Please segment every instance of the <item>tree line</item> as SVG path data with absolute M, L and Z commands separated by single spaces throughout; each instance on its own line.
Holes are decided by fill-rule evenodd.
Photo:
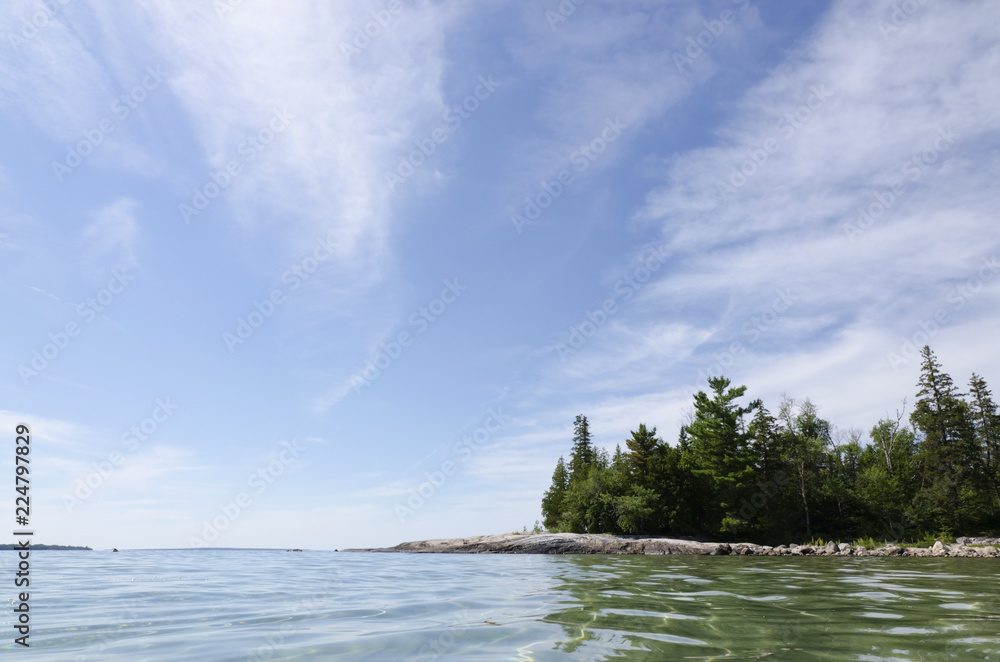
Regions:
M 695 394 L 693 415 L 681 429 L 677 445 L 666 444 L 655 430 L 641 423 L 612 455 L 593 444 L 587 416 L 576 416 L 569 462 L 560 457 L 542 501 L 543 522 L 548 531 L 703 536 L 778 544 L 819 537 L 850 540 L 862 537 L 901 540 L 932 534 L 984 535 L 1000 531 L 1000 414 L 985 381 L 973 372 L 967 394 L 960 392 L 928 346 L 923 351 L 916 403 L 907 420 L 904 409 L 875 423 L 864 441 L 861 431 L 837 432 L 809 399 L 799 402 L 785 396 L 774 416 L 759 399 L 740 405 L 747 387 L 733 387 L 726 377 L 708 378 L 709 391 Z

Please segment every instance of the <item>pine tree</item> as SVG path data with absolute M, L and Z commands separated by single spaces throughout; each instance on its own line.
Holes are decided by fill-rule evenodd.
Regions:
M 587 416 L 577 415 L 574 422 L 574 433 L 570 464 L 570 481 L 572 482 L 585 479 L 589 469 L 598 461 L 597 453 L 592 443 Z
M 647 429 L 645 424 L 640 424 L 637 430 L 631 431 L 632 437 L 626 440 L 627 452 L 626 459 L 631 472 L 638 484 L 645 487 L 649 485 L 651 477 L 651 472 L 662 443 L 660 439 L 656 437 L 656 428 Z
M 741 497 L 752 488 L 752 459 L 748 450 L 748 437 L 743 418 L 761 406 L 760 401 L 753 401 L 746 407 L 735 404 L 746 392 L 746 386 L 729 388 L 731 381 L 723 377 L 712 377 L 707 381 L 713 393 L 711 397 L 701 390 L 695 397 L 695 412 L 693 420 L 682 429 L 681 443 L 684 448 L 684 466 L 705 491 L 699 497 L 702 503 L 695 507 L 702 519 L 702 529 L 714 532 L 733 532 L 733 526 L 737 523 Z
M 763 479 L 770 479 L 776 471 L 781 461 L 781 454 L 778 437 L 777 421 L 765 407 L 761 406 L 756 411 L 748 429 L 749 437 L 749 445 L 755 466 Z
M 748 428 L 748 442 L 751 461 L 755 471 L 755 490 L 750 497 L 741 499 L 741 517 L 747 520 L 748 528 L 760 531 L 770 531 L 776 527 L 774 504 L 781 499 L 779 483 L 783 483 L 786 478 L 784 473 L 785 465 L 777 421 L 764 406 L 759 406 Z M 763 507 L 763 516 L 758 512 Z
M 553 472 L 551 488 L 545 492 L 542 501 L 543 522 L 546 529 L 552 531 L 558 530 L 563 516 L 564 504 L 569 481 L 569 475 L 562 457 L 560 457 Z
M 1000 417 L 985 380 L 973 373 L 970 383 L 970 413 L 983 464 L 983 474 L 995 501 L 994 516 L 1000 511 Z
M 975 447 L 967 405 L 955 388 L 951 377 L 944 373 L 929 345 L 921 350 L 922 363 L 917 403 L 911 416 L 911 422 L 922 434 L 919 456 L 921 479 L 920 489 L 916 497 L 913 512 L 914 519 L 926 530 L 965 530 L 974 523 L 975 498 L 970 498 L 975 492 L 976 474 L 980 464 Z

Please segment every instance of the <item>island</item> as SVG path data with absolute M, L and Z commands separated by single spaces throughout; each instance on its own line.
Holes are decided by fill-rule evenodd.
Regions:
M 643 423 L 612 450 L 594 442 L 588 417 L 576 415 L 569 458 L 559 458 L 541 502 L 542 521 L 518 533 L 408 542 L 389 548 L 351 551 L 434 553 L 647 554 L 829 556 L 996 557 L 1000 531 L 1000 412 L 984 379 L 973 372 L 967 393 L 960 393 L 928 345 L 911 353 L 922 358 L 916 399 L 907 424 L 906 405 L 873 425 L 866 440 L 861 429 L 838 430 L 809 398 L 799 402 L 785 395 L 773 417 L 760 399 L 744 402 L 747 386 L 733 386 L 727 377 L 707 377 L 709 392 L 698 391 L 676 444 L 669 444 Z
M 81 546 L 53 545 L 49 544 L 36 544 L 32 543 L 29 548 L 31 551 L 40 550 L 82 551 L 93 551 L 91 547 Z M 0 544 L 0 550 L 7 550 L 24 549 L 23 547 L 17 544 Z
M 1000 413 L 985 380 L 973 372 L 966 393 L 961 393 L 928 346 L 923 346 L 915 401 L 909 412 L 905 397 L 901 408 L 873 424 L 866 435 L 861 428 L 841 429 L 821 415 L 820 407 L 808 398 L 797 400 L 785 395 L 773 416 L 760 399 L 751 399 L 746 386 L 735 386 L 725 377 L 707 377 L 708 389 L 697 392 L 675 443 L 668 443 L 642 422 L 615 447 L 594 442 L 589 418 L 579 414 L 574 422 L 569 458 L 556 461 L 550 486 L 541 499 L 542 524 L 536 523 L 533 533 L 624 534 L 648 537 L 745 542 L 775 546 L 796 542 L 823 548 L 829 540 L 871 548 L 891 540 L 899 547 L 930 548 L 937 542 L 955 545 L 957 536 L 1000 536 Z

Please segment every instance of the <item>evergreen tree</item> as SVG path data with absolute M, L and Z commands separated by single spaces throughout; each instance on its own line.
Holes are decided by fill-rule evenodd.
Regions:
M 748 429 L 749 437 L 749 448 L 753 463 L 761 478 L 771 477 L 778 471 L 782 461 L 778 427 L 776 420 L 765 407 L 759 406 L 756 411 Z
M 656 437 L 656 428 L 647 429 L 645 424 L 640 424 L 637 430 L 631 431 L 632 437 L 626 440 L 628 451 L 626 458 L 627 465 L 631 470 L 631 474 L 640 486 L 648 486 L 651 481 L 651 473 L 663 441 Z
M 547 529 L 597 533 L 730 535 L 778 545 L 818 534 L 828 538 L 870 536 L 910 541 L 946 530 L 966 534 L 1000 530 L 1000 414 L 984 379 L 973 374 L 968 399 L 963 399 L 928 347 L 923 348 L 917 402 L 909 417 L 913 429 L 904 425 L 905 408 L 877 422 L 870 430 L 871 443 L 863 444 L 861 430 L 834 433 L 833 425 L 819 416 L 818 409 L 809 399 L 799 403 L 786 396 L 774 417 L 757 401 L 740 406 L 746 387 L 732 388 L 728 378 L 710 378 L 709 391 L 696 394 L 692 413 L 681 429 L 677 446 L 669 446 L 656 437 L 656 428 L 640 424 L 612 455 L 593 444 L 586 416 L 576 416 L 571 456 L 558 461 L 541 506 Z
M 546 529 L 552 531 L 559 531 L 564 512 L 564 504 L 569 483 L 569 475 L 562 457 L 560 457 L 553 472 L 551 488 L 545 492 L 542 501 L 543 522 Z
M 655 512 L 656 493 L 652 490 L 638 485 L 633 485 L 627 494 L 614 498 L 614 510 L 616 517 L 615 523 L 623 533 L 636 534 L 650 534 L 649 525 Z
M 731 381 L 723 377 L 714 377 L 707 380 L 713 393 L 711 397 L 701 390 L 695 397 L 695 412 L 693 420 L 681 430 L 684 447 L 683 465 L 698 479 L 705 491 L 699 496 L 703 503 L 701 509 L 702 523 L 706 530 L 733 534 L 741 522 L 738 515 L 741 497 L 752 488 L 751 480 L 753 473 L 752 462 L 748 448 L 749 439 L 744 424 L 744 417 L 758 408 L 761 401 L 755 401 L 744 407 L 735 403 L 746 393 L 746 386 L 729 388 Z
M 570 464 L 570 481 L 581 480 L 585 478 L 590 468 L 594 465 L 598 455 L 592 443 L 587 416 L 577 415 L 574 422 L 574 433 Z
M 610 479 L 607 485 L 609 491 L 606 497 L 611 507 L 615 525 L 622 533 L 637 534 L 645 534 L 657 532 L 654 519 L 659 497 L 655 491 L 637 483 L 634 476 L 634 469 L 630 464 L 628 454 L 622 453 L 620 445 L 616 445 L 616 449 L 608 471 Z M 655 439 L 655 427 L 651 436 Z M 653 472 L 651 464 L 648 471 Z
M 963 530 L 974 523 L 974 511 L 975 473 L 980 463 L 974 444 L 967 405 L 956 390 L 950 376 L 943 372 L 933 352 L 927 345 L 921 351 L 922 363 L 917 402 L 910 420 L 922 435 L 919 455 L 921 479 L 920 488 L 912 511 L 914 519 L 926 530 Z
M 988 389 L 985 380 L 973 373 L 970 383 L 970 414 L 983 465 L 983 473 L 993 500 L 994 523 L 1000 510 L 1000 416 L 997 412 L 997 406 L 992 399 L 992 394 Z

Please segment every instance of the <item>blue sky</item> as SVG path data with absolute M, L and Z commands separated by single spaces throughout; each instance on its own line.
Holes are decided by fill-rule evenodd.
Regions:
M 102 548 L 216 546 L 339 548 L 508 531 L 534 522 L 555 461 L 569 450 L 574 415 L 588 414 L 597 442 L 611 449 L 643 421 L 672 443 L 706 374 L 725 374 L 775 409 L 783 393 L 813 400 L 840 431 L 868 428 L 914 393 L 919 367 L 906 344 L 928 342 L 960 385 L 976 370 L 995 388 L 1000 381 L 998 182 L 1000 174 L 1000 5 L 986 1 L 683 2 L 546 0 L 538 3 L 394 1 L 175 3 L 151 0 L 130 4 L 13 1 L 0 14 L 0 138 L 0 297 L 0 431 L 25 421 L 33 427 L 32 522 L 37 541 Z

